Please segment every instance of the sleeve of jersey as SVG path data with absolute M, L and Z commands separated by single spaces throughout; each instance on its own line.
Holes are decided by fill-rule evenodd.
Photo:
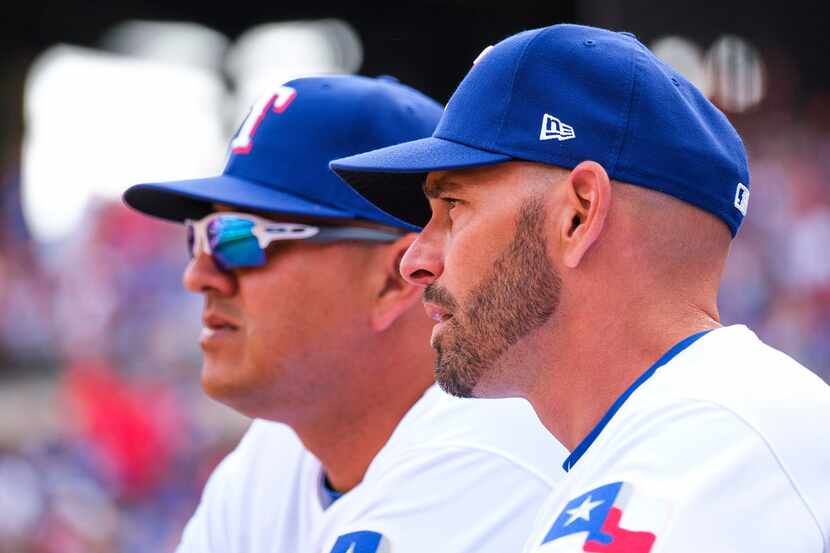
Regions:
M 551 486 L 530 471 L 499 455 L 485 451 L 458 447 L 438 451 L 428 450 L 414 452 L 388 470 L 368 488 L 361 489 L 361 505 L 350 518 L 338 527 L 336 536 L 330 536 L 321 553 L 419 553 L 428 552 L 477 553 L 504 553 L 519 550 L 530 532 L 539 508 L 551 490 Z
M 688 402 L 657 413 L 651 412 L 615 430 L 614 436 L 583 456 L 566 476 L 567 487 L 554 494 L 541 513 L 525 551 L 535 553 L 575 552 L 638 553 L 726 553 L 741 552 L 764 553 L 823 553 L 823 538 L 815 515 L 802 497 L 796 483 L 762 436 L 737 415 L 719 406 L 703 402 Z

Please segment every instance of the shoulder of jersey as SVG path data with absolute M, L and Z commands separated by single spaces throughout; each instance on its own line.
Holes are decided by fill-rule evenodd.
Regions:
M 830 481 L 826 477 L 830 459 L 830 425 L 815 422 L 830 420 L 830 387 L 815 374 L 785 354 L 763 343 L 752 331 L 740 324 L 715 330 L 701 338 L 673 361 L 658 370 L 642 389 L 642 395 L 636 393 L 630 406 L 627 401 L 620 410 L 621 420 L 609 423 L 609 441 L 622 440 L 638 426 L 656 420 L 674 421 L 673 423 L 651 428 L 650 433 L 676 433 L 675 428 L 683 421 L 692 427 L 701 425 L 694 417 L 701 410 L 688 407 L 704 407 L 711 412 L 715 411 L 732 421 L 739 421 L 737 428 L 752 434 L 808 502 L 825 517 L 830 517 Z M 717 428 L 707 428 L 707 433 L 717 436 Z M 736 436 L 731 433 L 730 444 L 734 442 Z
M 442 391 L 437 385 L 433 385 L 403 418 L 383 452 L 384 456 L 391 458 L 403 453 L 418 450 L 445 451 L 449 449 L 468 449 L 488 452 L 505 458 L 534 471 L 540 471 L 558 478 L 561 464 L 567 454 L 566 450 L 542 425 L 529 403 L 522 399 L 464 399 L 451 396 Z
M 815 374 L 787 355 L 763 343 L 753 332 L 743 325 L 735 325 L 711 331 L 665 367 L 659 369 L 652 378 L 653 384 L 643 399 L 650 402 L 662 403 L 679 399 L 708 401 L 742 413 L 748 413 L 762 408 L 767 413 L 779 409 L 791 414 L 804 413 L 810 410 L 830 409 L 830 387 Z
M 826 477 L 830 461 L 830 426 L 823 422 L 830 420 L 830 387 L 816 375 L 785 354 L 765 344 L 747 327 L 736 325 L 711 331 L 661 367 L 630 396 L 569 473 L 569 482 L 593 478 L 609 467 L 614 469 L 613 478 L 623 481 L 630 477 L 647 490 L 664 475 L 654 470 L 656 459 L 669 475 L 684 464 L 671 454 L 655 456 L 655 451 L 677 444 L 672 453 L 693 445 L 697 450 L 711 448 L 713 463 L 710 469 L 733 475 L 737 471 L 747 471 L 769 486 L 772 482 L 787 483 L 775 493 L 795 493 L 811 514 L 811 520 L 819 523 L 824 536 L 830 536 L 830 481 Z M 588 492 L 590 485 L 567 499 L 577 501 L 579 493 Z M 785 478 L 777 478 L 763 470 L 780 472 Z M 661 490 L 650 489 L 657 495 L 667 493 L 665 484 Z M 765 505 L 759 495 L 759 509 Z M 727 451 L 721 459 L 716 456 Z

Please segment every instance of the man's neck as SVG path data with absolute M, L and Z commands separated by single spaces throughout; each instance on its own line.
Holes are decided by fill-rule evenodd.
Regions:
M 388 441 L 402 419 L 432 383 L 432 371 L 422 371 L 428 378 L 412 378 L 418 371 L 407 372 L 406 367 L 399 366 L 394 369 L 409 377 L 409 381 L 405 386 L 391 387 L 383 385 L 375 386 L 373 390 L 361 389 L 356 402 L 354 397 L 344 402 L 337 408 L 328 410 L 315 419 L 291 425 L 303 444 L 321 463 L 331 485 L 336 491 L 347 492 L 361 482 L 371 462 Z
M 547 344 L 549 351 L 543 359 L 552 360 L 542 365 L 532 389 L 527 396 L 543 424 L 571 451 L 587 436 L 618 398 L 653 364 L 672 347 L 687 337 L 701 331 L 718 327 L 719 323 L 701 311 L 692 309 L 685 312 L 667 310 L 656 316 L 633 317 L 629 316 L 609 317 L 579 325 L 559 325 L 554 338 Z

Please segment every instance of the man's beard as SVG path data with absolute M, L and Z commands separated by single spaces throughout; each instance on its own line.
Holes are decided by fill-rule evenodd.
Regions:
M 427 286 L 423 300 L 447 309 L 453 316 L 445 322 L 444 332 L 432 343 L 437 353 L 436 380 L 447 393 L 461 397 L 472 397 L 474 389 L 483 375 L 493 370 L 502 355 L 522 338 L 548 321 L 556 310 L 560 298 L 561 280 L 549 260 L 544 230 L 545 216 L 544 205 L 539 197 L 522 203 L 514 238 L 479 285 L 470 292 L 463 308 L 447 290 L 435 284 Z

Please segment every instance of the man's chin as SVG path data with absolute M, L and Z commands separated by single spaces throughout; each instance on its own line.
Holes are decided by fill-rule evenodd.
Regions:
M 496 399 L 516 397 L 522 397 L 518 391 L 512 389 L 506 381 L 497 377 L 497 372 L 491 367 L 480 367 L 468 361 L 455 361 L 451 363 L 447 363 L 445 352 L 438 348 L 439 357 L 434 372 L 436 382 L 445 392 L 456 397 L 465 398 Z
M 244 395 L 246 387 L 237 368 L 236 370 L 232 369 L 225 363 L 218 362 L 206 355 L 203 361 L 203 365 L 201 371 L 201 385 L 203 390 L 208 396 L 217 401 L 231 405 L 235 403 L 234 399 Z
M 435 379 L 440 388 L 450 395 L 461 398 L 465 398 L 476 397 L 473 395 L 474 387 L 474 383 L 469 383 L 468 375 L 454 367 L 450 367 L 439 362 L 435 368 Z

